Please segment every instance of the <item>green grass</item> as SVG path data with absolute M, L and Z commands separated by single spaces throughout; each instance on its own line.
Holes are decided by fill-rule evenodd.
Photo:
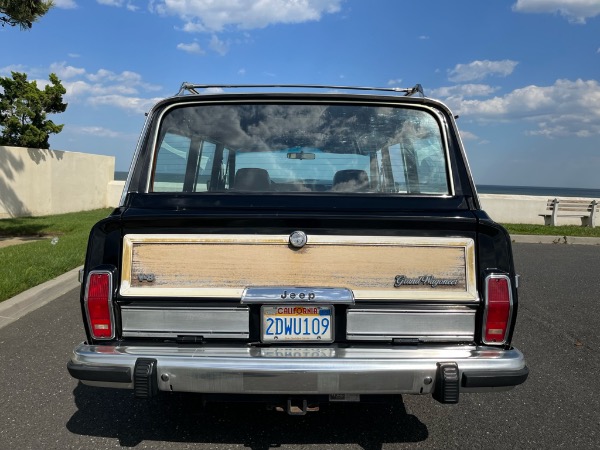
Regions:
M 574 226 L 549 226 L 541 225 L 519 224 L 503 224 L 510 234 L 533 235 L 567 236 L 586 237 L 600 237 L 600 227 L 590 228 L 592 227 Z
M 109 214 L 111 209 L 98 210 L 42 217 L 35 217 L 0 220 L 0 239 L 19 236 L 42 236 L 44 240 L 7 247 L 0 249 L 0 302 L 28 289 L 51 279 L 83 264 L 89 231 L 92 225 Z M 503 224 L 511 234 L 600 237 L 600 227 L 594 228 L 575 226 L 563 226 L 553 227 L 541 225 Z M 54 237 L 59 239 L 56 243 L 51 244 Z
M 43 240 L 1 248 L 0 249 L 0 302 L 28 289 L 51 279 L 83 264 L 89 232 L 94 223 L 108 215 L 112 209 L 97 210 L 51 216 L 8 219 L 0 220 L 0 239 L 18 236 L 42 236 Z M 59 239 L 55 243 L 51 242 L 53 237 Z

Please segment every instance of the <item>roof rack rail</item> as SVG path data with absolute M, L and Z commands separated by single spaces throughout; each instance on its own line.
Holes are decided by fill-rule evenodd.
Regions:
M 244 88 L 250 88 L 254 89 L 263 88 L 279 88 L 302 89 L 325 89 L 348 90 L 373 91 L 377 91 L 398 93 L 402 93 L 406 96 L 411 96 L 418 94 L 422 97 L 426 97 L 420 83 L 411 88 L 399 88 L 391 87 L 387 88 L 367 87 L 344 86 L 334 85 L 313 85 L 291 84 L 222 84 L 195 84 L 184 82 L 181 86 L 179 91 L 175 96 L 183 96 L 189 94 L 197 95 L 200 94 L 199 89 L 222 89 L 231 88 L 235 89 Z

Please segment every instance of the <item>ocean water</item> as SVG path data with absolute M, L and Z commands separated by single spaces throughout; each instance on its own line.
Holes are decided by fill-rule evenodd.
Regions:
M 545 196 L 550 198 L 555 197 L 573 197 L 596 198 L 600 198 L 600 189 L 582 188 L 547 187 L 525 186 L 513 186 L 491 185 L 477 185 L 478 194 L 498 194 L 521 195 Z
M 595 198 L 600 199 L 600 189 L 582 188 L 547 187 L 524 186 L 486 185 L 482 184 L 477 186 L 478 193 L 483 194 L 497 194 L 520 195 L 528 195 L 554 197 L 574 197 Z M 119 171 L 115 171 L 114 179 L 121 181 L 126 180 L 127 176 L 127 172 Z

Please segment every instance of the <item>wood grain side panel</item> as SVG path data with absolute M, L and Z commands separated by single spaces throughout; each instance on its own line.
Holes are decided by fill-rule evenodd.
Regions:
M 472 241 L 467 239 L 429 239 L 399 238 L 310 236 L 308 245 L 298 251 L 287 246 L 287 236 L 234 236 L 212 236 L 182 237 L 167 235 L 158 240 L 155 236 L 127 236 L 124 254 L 124 267 L 121 293 L 125 295 L 238 296 L 246 286 L 300 286 L 349 288 L 353 290 L 356 299 L 380 298 L 387 299 L 421 298 L 475 300 L 474 258 Z M 394 283 L 398 275 L 413 278 L 432 276 L 439 279 L 456 279 L 456 285 L 439 285 L 434 288 L 428 285 L 405 285 L 395 288 Z M 143 278 L 151 274 L 154 281 L 149 282 Z M 131 263 L 125 264 L 127 257 Z

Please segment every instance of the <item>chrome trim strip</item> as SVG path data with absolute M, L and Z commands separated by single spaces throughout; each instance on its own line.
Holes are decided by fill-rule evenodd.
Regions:
M 473 179 L 471 168 L 467 156 L 461 134 L 456 121 L 455 117 L 451 114 L 451 125 L 456 131 L 457 129 L 456 135 L 459 145 L 459 151 L 461 155 L 466 166 L 467 171 L 468 175 L 468 180 L 473 190 L 475 202 L 478 209 L 481 209 L 481 205 L 479 196 L 476 185 Z
M 355 302 L 353 294 L 351 290 L 343 288 L 320 288 L 292 286 L 284 286 L 280 287 L 251 287 L 244 289 L 241 299 L 241 304 L 269 304 L 274 303 L 285 304 L 286 302 L 307 303 L 340 304 L 354 304 Z
M 123 337 L 169 337 L 174 338 L 178 336 L 202 336 L 208 338 L 249 338 L 249 307 L 171 307 L 133 306 L 129 305 L 121 307 Z
M 506 350 L 485 346 L 419 346 L 417 350 L 399 347 L 379 348 L 344 348 L 329 346 L 335 350 L 330 358 L 325 352 L 315 357 L 282 357 L 266 355 L 286 354 L 291 348 L 268 347 L 274 352 L 266 352 L 260 348 L 243 345 L 222 347 L 214 346 L 149 347 L 114 345 L 93 346 L 82 343 L 74 351 L 71 361 L 93 371 L 94 367 L 113 366 L 134 368 L 137 359 L 150 357 L 157 360 L 157 370 L 158 386 L 160 390 L 211 393 L 292 394 L 387 394 L 409 393 L 414 394 L 429 394 L 435 389 L 437 362 L 452 361 L 457 363 L 461 377 L 463 371 L 478 371 L 486 372 L 493 376 L 495 372 L 503 373 L 522 370 L 525 366 L 524 355 L 516 349 Z M 307 345 L 305 349 L 293 349 L 309 355 L 313 347 Z M 121 385 L 117 387 L 133 388 L 133 384 Z
M 473 308 L 456 306 L 448 307 L 438 307 L 434 305 L 425 307 L 377 308 L 349 308 L 347 312 L 347 340 L 370 340 L 417 339 L 421 342 L 472 342 L 474 337 L 476 310 Z
M 119 203 L 119 207 L 124 206 L 126 197 L 130 189 L 131 181 L 136 164 L 139 164 L 139 156 L 142 151 L 143 139 L 147 132 L 150 126 L 153 115 L 153 111 L 151 111 L 146 117 L 142 130 L 139 136 L 137 141 L 136 146 L 132 160 L 129 169 L 127 178 L 121 196 Z M 149 184 L 149 176 L 148 178 L 147 185 Z M 146 187 L 146 193 L 148 190 Z

